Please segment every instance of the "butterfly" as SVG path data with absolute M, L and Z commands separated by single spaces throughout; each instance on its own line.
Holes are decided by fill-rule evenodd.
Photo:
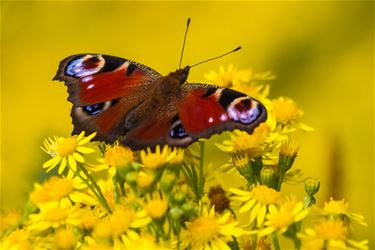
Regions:
M 103 54 L 76 54 L 68 57 L 61 61 L 54 80 L 64 81 L 68 89 L 68 100 L 73 104 L 71 115 L 74 127 L 72 134 L 78 134 L 83 131 L 90 133 L 97 132 L 95 140 L 112 143 L 118 140 L 122 144 L 136 150 L 159 145 L 166 145 L 177 147 L 185 147 L 201 138 L 208 138 L 214 134 L 237 129 L 252 133 L 256 127 L 267 119 L 267 112 L 264 106 L 260 102 L 245 94 L 231 89 L 200 83 L 186 83 L 190 68 L 190 65 L 164 76 L 146 66 L 130 60 Z

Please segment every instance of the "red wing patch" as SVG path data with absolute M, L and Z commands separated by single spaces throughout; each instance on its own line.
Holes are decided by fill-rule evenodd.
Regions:
M 205 98 L 203 96 L 206 92 L 205 88 L 199 89 L 199 88 L 190 91 L 177 105 L 177 108 L 180 120 L 181 120 L 187 132 L 195 134 L 200 133 L 210 128 L 211 127 L 224 122 L 228 120 L 227 112 L 225 110 L 217 101 L 215 95 L 212 95 Z

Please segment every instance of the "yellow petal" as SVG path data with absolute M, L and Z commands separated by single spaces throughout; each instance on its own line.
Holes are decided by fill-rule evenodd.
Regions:
M 150 223 L 151 222 L 151 218 L 149 217 L 144 217 L 146 218 L 135 220 L 130 226 L 130 227 L 135 228 L 139 228 L 144 226 Z
M 76 171 L 77 167 L 77 164 L 74 158 L 72 157 L 74 156 L 69 155 L 68 158 L 69 167 L 74 171 Z
M 77 136 L 76 140 L 79 141 L 84 137 L 85 132 L 83 131 Z
M 87 147 L 79 146 L 81 147 L 77 147 L 76 150 L 81 153 L 84 154 L 92 153 L 95 152 L 95 149 Z
M 74 159 L 78 162 L 82 163 L 86 161 L 85 160 L 83 156 L 78 153 L 74 152 L 73 155 Z
M 250 214 L 250 223 L 252 223 L 254 221 L 258 214 L 259 208 L 260 210 L 261 204 L 259 203 L 257 203 L 251 211 Z
M 83 139 L 79 141 L 78 141 L 77 145 L 80 146 L 81 146 L 87 143 L 93 138 L 96 136 L 96 133 L 92 133 L 92 134 Z
M 271 226 L 272 227 L 263 228 L 265 229 L 260 230 L 258 234 L 259 236 L 263 236 L 268 235 L 275 231 L 275 228 Z
M 252 193 L 251 192 L 238 189 L 234 188 L 229 188 L 229 191 L 235 194 L 242 196 L 248 196 Z
M 65 156 L 62 160 L 58 170 L 58 174 L 59 174 L 61 175 L 65 169 L 67 161 L 66 157 Z
M 257 226 L 259 227 L 263 224 L 267 211 L 267 207 L 266 205 L 262 205 L 260 209 L 259 210 L 257 218 Z
M 248 211 L 253 207 L 256 202 L 256 200 L 254 199 L 252 199 L 239 209 L 239 213 L 243 213 Z
M 42 167 L 45 168 L 52 166 L 55 167 L 61 159 L 61 157 L 59 156 L 57 156 L 53 158 L 44 163 Z

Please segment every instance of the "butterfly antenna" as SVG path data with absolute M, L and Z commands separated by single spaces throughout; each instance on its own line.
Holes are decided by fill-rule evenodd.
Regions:
M 184 51 L 185 45 L 187 34 L 189 28 L 190 22 L 190 18 L 188 18 L 187 23 L 187 24 L 184 37 L 182 50 L 180 58 L 179 67 L 180 70 L 181 68 L 182 60 Z
M 206 62 L 214 60 L 222 57 L 232 53 L 241 49 L 242 47 L 240 46 L 236 48 L 231 51 L 230 51 L 219 56 L 214 57 L 200 62 L 195 64 L 189 67 L 191 68 Z

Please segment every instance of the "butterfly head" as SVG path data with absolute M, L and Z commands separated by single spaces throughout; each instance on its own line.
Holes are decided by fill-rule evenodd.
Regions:
M 171 73 L 170 75 L 175 78 L 181 83 L 179 84 L 184 84 L 182 83 L 186 82 L 189 72 L 189 71 L 191 67 L 189 66 L 184 67 L 186 68 L 176 70 L 176 71 Z

